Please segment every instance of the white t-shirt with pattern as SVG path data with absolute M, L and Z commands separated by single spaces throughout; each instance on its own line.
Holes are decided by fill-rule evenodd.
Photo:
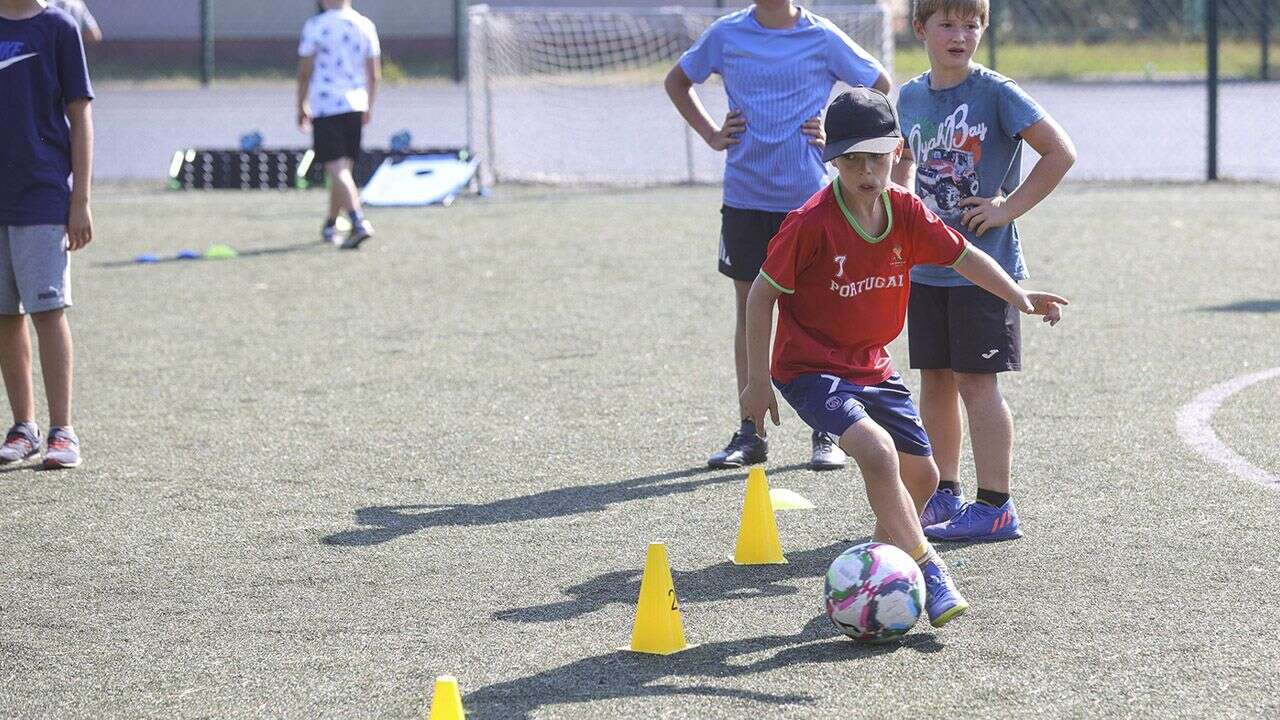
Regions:
M 322 117 L 369 110 L 366 65 L 367 59 L 381 57 L 380 45 L 375 24 L 352 8 L 330 10 L 308 19 L 304 26 L 298 51 L 300 57 L 314 57 L 315 65 L 309 88 L 309 101 L 313 117 Z

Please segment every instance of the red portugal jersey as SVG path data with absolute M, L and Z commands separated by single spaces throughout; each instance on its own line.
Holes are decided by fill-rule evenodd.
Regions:
M 804 206 L 790 213 L 771 241 L 761 275 L 782 293 L 772 361 L 772 377 L 784 384 L 803 374 L 818 373 L 831 374 L 858 385 L 876 385 L 894 374 L 886 347 L 903 331 L 909 295 L 909 270 L 916 264 L 954 265 L 967 251 L 966 240 L 921 203 L 916 196 L 892 186 L 882 196 L 888 216 L 888 227 L 876 238 L 860 228 L 844 203 L 836 181 L 810 198 Z

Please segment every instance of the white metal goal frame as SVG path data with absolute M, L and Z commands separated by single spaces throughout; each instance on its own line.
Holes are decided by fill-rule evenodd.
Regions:
M 527 182 L 561 184 L 645 185 L 718 182 L 724 158 L 700 142 L 668 102 L 661 82 L 667 71 L 712 22 L 733 9 L 674 7 L 502 7 L 473 6 L 469 9 L 467 43 L 467 144 L 481 161 L 482 182 Z M 890 14 L 880 5 L 829 4 L 814 7 L 891 70 L 894 48 Z M 723 113 L 725 104 L 722 91 L 700 92 L 711 113 Z M 718 85 L 717 77 L 706 85 Z

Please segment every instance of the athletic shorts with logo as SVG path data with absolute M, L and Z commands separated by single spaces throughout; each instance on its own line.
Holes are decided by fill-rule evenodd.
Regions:
M 773 382 L 779 391 L 803 421 L 812 428 L 839 437 L 850 427 L 865 418 L 869 418 L 889 433 L 898 451 L 917 456 L 931 456 L 932 450 L 909 390 L 903 383 L 900 375 L 896 372 L 885 381 L 875 386 L 856 385 L 836 376 L 824 374 L 803 374 L 788 383 Z
M 0 225 L 0 314 L 7 315 L 31 314 L 55 310 L 71 306 L 70 257 L 66 244 L 66 227 L 61 225 L 32 225 L 10 226 Z
M 312 123 L 313 127 L 313 139 L 316 162 L 325 163 L 345 158 L 355 160 L 359 158 L 361 151 L 363 124 L 363 112 L 352 112 L 315 118 Z
M 909 364 L 911 368 L 924 370 L 945 369 L 963 373 L 988 374 L 1021 370 L 1020 312 L 1002 299 L 976 286 L 935 286 L 912 282 L 908 307 Z
M 769 243 L 780 228 L 788 213 L 745 209 L 723 205 L 721 209 L 722 221 L 719 255 L 719 272 L 735 280 L 750 282 L 755 280 L 766 258 Z

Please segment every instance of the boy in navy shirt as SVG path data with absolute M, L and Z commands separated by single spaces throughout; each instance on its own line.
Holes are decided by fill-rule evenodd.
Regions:
M 50 423 L 43 465 L 52 468 L 79 466 L 81 460 L 79 442 L 71 423 L 73 353 L 71 331 L 63 309 L 72 305 L 69 252 L 83 248 L 93 237 L 90 195 L 93 133 L 90 102 L 93 98 L 81 38 L 74 19 L 59 9 L 47 8 L 35 0 L 0 0 L 0 155 L 0 366 L 15 422 L 0 449 L 0 463 L 24 462 L 39 453 L 42 435 L 35 421 L 30 339 L 24 315 L 30 315 L 37 331 Z
M 914 190 L 931 210 L 998 262 L 1007 274 L 1019 281 L 1029 277 L 1015 220 L 1031 209 L 1055 188 L 1076 158 L 1070 138 L 1036 102 L 1013 81 L 972 62 L 990 13 L 987 0 L 918 0 L 912 22 L 930 57 L 931 70 L 903 85 L 897 105 L 907 146 L 893 179 Z M 976 286 L 948 267 L 923 266 L 912 270 L 908 329 L 911 367 L 921 370 L 921 412 L 941 474 L 940 488 L 924 512 L 925 534 L 932 539 L 954 541 L 1016 540 L 1022 533 L 1010 490 L 1014 422 L 998 386 L 998 373 L 1021 370 L 1020 320 L 1016 308 Z M 958 480 L 962 433 L 961 399 L 968 419 L 977 481 L 976 502 L 965 504 Z M 1021 147 L 1024 140 L 1042 156 L 1024 181 L 1021 174 Z
M 803 204 L 827 180 L 822 155 L 824 139 L 820 116 L 836 80 L 855 86 L 872 86 L 887 93 L 891 85 L 882 65 L 830 21 L 786 0 L 758 0 L 753 6 L 721 17 L 692 45 L 666 77 L 665 90 L 682 116 L 713 150 L 726 152 L 719 260 L 719 271 L 734 281 L 736 304 L 734 352 L 738 395 L 747 382 L 745 312 L 747 295 L 765 258 L 767 245 L 789 212 Z M 710 467 L 737 467 L 766 461 L 767 442 L 750 419 L 740 412 L 741 425 L 726 447 L 709 458 Z M 717 126 L 708 115 L 693 87 L 714 73 L 722 76 L 730 110 L 723 125 Z M 810 467 L 818 471 L 844 467 L 848 459 L 829 434 L 813 431 Z

